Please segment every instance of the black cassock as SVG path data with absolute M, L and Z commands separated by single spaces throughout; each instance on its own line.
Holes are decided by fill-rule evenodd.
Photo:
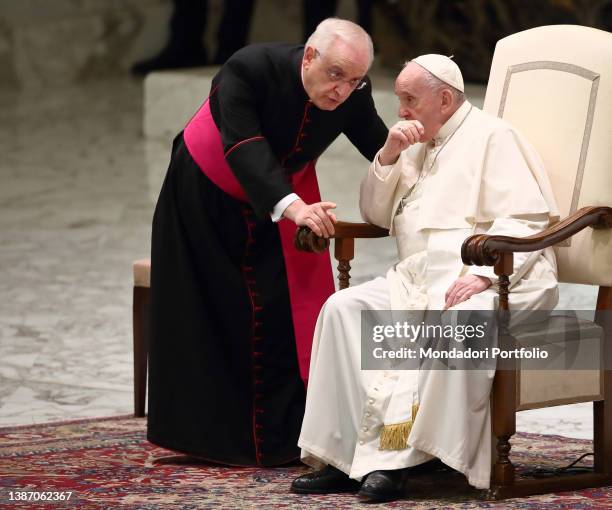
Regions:
M 302 85 L 300 70 L 304 47 L 281 44 L 265 44 L 246 47 L 232 56 L 215 76 L 208 101 L 174 142 L 171 160 L 154 214 L 152 240 L 151 302 L 152 321 L 149 370 L 148 440 L 160 446 L 197 455 L 213 461 L 234 465 L 280 465 L 299 457 L 297 442 L 304 410 L 305 390 L 299 370 L 285 265 L 278 226 L 268 215 L 276 203 L 294 190 L 287 177 L 317 159 L 339 134 L 344 133 L 370 162 L 384 142 L 388 131 L 374 109 L 369 80 L 365 88 L 356 91 L 334 111 L 320 111 L 309 100 Z M 210 177 L 216 169 L 213 152 L 194 126 L 206 108 L 220 137 L 219 148 L 224 168 L 228 165 L 246 195 L 247 201 L 238 200 L 213 183 Z

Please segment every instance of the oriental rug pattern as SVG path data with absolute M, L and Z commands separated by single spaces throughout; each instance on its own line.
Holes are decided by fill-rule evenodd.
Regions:
M 147 442 L 145 438 L 145 420 L 128 417 L 109 418 L 0 429 L 0 508 L 19 508 L 46 509 L 76 508 L 93 509 L 111 508 L 166 509 L 315 508 L 340 510 L 362 505 L 354 495 L 310 496 L 296 495 L 289 492 L 290 481 L 308 470 L 299 464 L 275 469 L 231 468 L 208 464 L 154 464 L 155 459 L 172 454 Z M 470 489 L 461 475 L 445 472 L 416 475 L 411 482 L 410 499 L 387 504 L 383 507 L 422 509 L 442 508 L 449 509 L 503 508 L 544 510 L 553 508 L 596 509 L 612 508 L 612 487 L 494 502 L 485 500 L 486 492 Z M 513 438 L 512 458 L 519 468 L 565 465 L 592 448 L 590 441 L 532 434 L 519 434 Z M 43 492 L 58 501 L 37 501 Z M 15 500 L 27 496 L 30 501 Z

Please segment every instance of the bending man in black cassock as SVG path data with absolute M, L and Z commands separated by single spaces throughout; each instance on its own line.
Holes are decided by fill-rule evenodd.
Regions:
M 344 20 L 329 20 L 322 22 L 304 47 L 281 44 L 262 44 L 245 47 L 232 56 L 214 78 L 209 97 L 174 142 L 172 157 L 153 218 L 151 290 L 152 296 L 148 439 L 157 445 L 230 465 L 279 465 L 300 457 L 297 442 L 304 410 L 305 388 L 314 325 L 321 305 L 333 291 L 329 255 L 304 254 L 295 250 L 291 241 L 296 225 L 306 225 L 324 237 L 333 233 L 333 204 L 320 201 L 313 164 L 338 135 L 343 133 L 370 162 L 386 138 L 387 129 L 376 113 L 367 74 L 373 55 L 371 39 L 359 26 Z

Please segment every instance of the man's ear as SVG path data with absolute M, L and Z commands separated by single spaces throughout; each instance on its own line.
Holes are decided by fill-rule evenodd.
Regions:
M 452 92 L 448 89 L 447 90 L 446 88 L 442 90 L 441 95 L 441 107 L 443 111 L 445 111 L 451 108 L 453 104 L 453 96 Z
M 315 57 L 315 48 L 311 46 L 306 46 L 305 51 L 304 49 L 303 63 L 303 67 L 306 69 L 311 65 L 312 61 Z

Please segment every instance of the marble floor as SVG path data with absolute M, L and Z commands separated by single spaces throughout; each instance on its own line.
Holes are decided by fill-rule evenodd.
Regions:
M 131 264 L 134 259 L 148 257 L 151 219 L 155 199 L 166 168 L 170 144 L 170 140 L 146 140 L 142 134 L 143 83 L 127 77 L 68 88 L 25 92 L 0 92 L 0 331 L 0 426 L 131 413 L 132 407 Z M 366 170 L 367 164 L 340 139 L 320 162 L 321 187 L 326 198 L 337 201 L 342 219 L 358 220 L 355 187 L 346 189 L 347 177 Z M 592 438 L 591 405 L 576 405 L 519 414 L 519 430 Z M 395 257 L 394 245 L 389 239 L 357 244 L 359 252 L 353 275 L 356 283 L 383 273 Z M 574 289 L 570 302 L 593 306 L 593 289 Z M 471 87 L 474 103 L 482 103 L 482 88 Z
M 3 155 L 0 173 L 0 425 L 23 423 L 129 413 L 131 404 L 131 261 L 148 254 L 153 205 L 147 192 L 145 145 L 140 133 L 142 95 L 141 83 L 124 79 L 59 90 L 46 90 L 37 94 L 1 94 L 0 99 L 0 150 Z

